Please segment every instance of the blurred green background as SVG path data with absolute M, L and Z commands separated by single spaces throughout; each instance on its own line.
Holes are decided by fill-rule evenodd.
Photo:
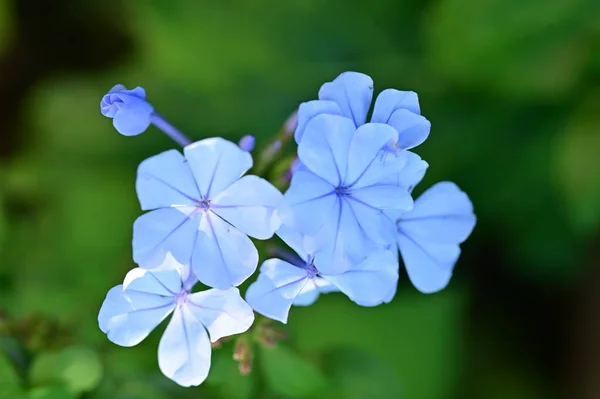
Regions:
M 0 0 L 0 398 L 74 399 L 150 399 L 185 398 L 496 399 L 600 398 L 600 3 L 596 0 L 286 0 L 138 0 L 134 1 Z M 121 137 L 99 111 L 100 97 L 116 83 L 144 86 L 157 110 L 194 139 L 219 135 L 235 140 L 248 133 L 256 135 L 259 145 L 266 143 L 300 102 L 315 98 L 320 85 L 349 69 L 372 75 L 376 93 L 387 87 L 418 91 L 423 113 L 432 123 L 431 136 L 417 151 L 431 166 L 417 193 L 439 180 L 454 180 L 473 200 L 479 224 L 466 244 L 449 288 L 435 295 L 419 295 L 402 272 L 397 296 L 391 304 L 371 309 L 360 308 L 339 294 L 324 295 L 312 308 L 293 308 L 287 331 L 290 338 L 272 349 L 255 346 L 253 373 L 241 377 L 232 358 L 232 341 L 214 352 L 210 378 L 200 388 L 182 389 L 161 375 L 156 363 L 159 330 L 135 348 L 121 348 L 111 344 L 97 326 L 97 312 L 108 289 L 119 283 L 131 267 L 131 223 L 141 214 L 133 186 L 139 161 L 176 145 L 154 128 L 137 138 Z

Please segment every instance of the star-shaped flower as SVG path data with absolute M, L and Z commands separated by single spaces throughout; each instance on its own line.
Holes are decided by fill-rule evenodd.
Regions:
M 174 313 L 161 339 L 158 349 L 158 363 L 163 374 L 182 386 L 195 386 L 201 384 L 207 377 L 211 362 L 211 343 L 223 337 L 244 332 L 249 329 L 254 320 L 254 314 L 251 308 L 241 297 L 237 288 L 231 288 L 224 290 L 211 289 L 203 292 L 190 293 L 191 287 L 196 280 L 190 274 L 189 268 L 178 263 L 169 255 L 162 265 L 152 270 L 137 268 L 130 271 L 126 276 L 123 284 L 113 287 L 108 293 L 99 312 L 98 320 L 100 328 L 113 343 L 127 347 L 136 345 L 146 338 L 152 330 L 171 313 Z
M 298 148 L 298 155 L 302 165 L 294 174 L 279 211 L 283 222 L 286 226 L 308 236 L 313 236 L 324 245 L 315 264 L 319 270 L 325 273 L 339 273 L 345 271 L 375 248 L 395 242 L 396 231 L 395 222 L 384 213 L 394 211 L 396 215 L 410 210 L 413 204 L 412 199 L 406 189 L 387 179 L 403 167 L 407 159 L 395 156 L 395 162 L 382 162 L 383 148 L 398 137 L 397 131 L 388 125 L 375 123 L 365 124 L 356 129 L 352 120 L 341 116 L 322 114 L 313 118 L 306 128 L 303 139 Z
M 366 123 L 373 95 L 373 80 L 365 74 L 354 72 L 344 72 L 331 82 L 323 83 L 318 94 L 318 99 L 301 104 L 298 111 L 298 124 L 294 134 L 297 143 L 301 142 L 308 123 L 316 116 L 322 114 L 342 115 L 352 120 L 355 126 L 358 127 Z M 410 91 L 401 91 L 393 89 L 386 89 L 380 93 L 376 100 L 370 122 L 388 124 L 397 130 L 399 135 L 394 144 L 397 148 L 406 150 L 417 146 L 427 139 L 431 124 L 427 119 L 420 115 L 420 108 L 417 93 Z
M 246 291 L 246 301 L 256 312 L 286 324 L 291 305 L 307 306 L 313 303 L 321 293 L 340 291 L 360 306 L 375 306 L 392 300 L 398 278 L 398 263 L 397 258 L 392 251 L 384 250 L 375 251 L 348 270 L 340 273 L 322 273 L 315 265 L 319 254 L 317 242 L 287 228 L 283 227 L 276 233 L 301 257 L 296 261 L 290 262 L 278 259 L 268 259 L 262 264 L 259 277 Z
M 137 87 L 129 91 L 125 86 L 119 84 L 113 87 L 101 100 L 101 112 L 105 116 L 113 119 L 113 124 L 116 130 L 123 135 L 128 136 L 132 136 L 141 134 L 150 126 L 154 109 L 151 104 L 146 101 L 146 91 L 141 87 Z
M 269 239 L 278 227 L 278 219 L 274 213 L 281 200 L 281 193 L 272 185 L 264 179 L 251 175 L 241 177 L 252 165 L 252 156 L 233 143 L 220 138 L 209 138 L 184 147 L 185 157 L 175 150 L 167 151 L 143 161 L 139 166 L 136 187 L 142 209 L 151 211 L 139 217 L 134 224 L 133 251 L 134 259 L 141 267 L 151 268 L 161 263 L 169 251 L 181 263 L 190 264 L 194 273 L 201 282 L 211 287 L 223 289 L 239 285 L 255 271 L 258 263 L 258 253 L 248 235 L 259 239 Z

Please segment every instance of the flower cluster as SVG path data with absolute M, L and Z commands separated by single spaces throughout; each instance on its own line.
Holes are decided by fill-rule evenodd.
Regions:
M 249 330 L 255 317 L 253 311 L 286 324 L 292 305 L 305 306 L 313 304 L 321 293 L 340 292 L 360 306 L 374 306 L 391 301 L 395 294 L 399 272 L 398 257 L 399 251 L 411 282 L 420 292 L 429 293 L 443 289 L 449 282 L 463 242 L 475 226 L 475 217 L 469 197 L 450 181 L 436 184 L 414 201 L 410 193 L 424 176 L 428 164 L 410 149 L 424 142 L 430 133 L 430 122 L 421 115 L 416 93 L 388 89 L 378 94 L 370 120 L 366 121 L 373 96 L 373 81 L 366 75 L 348 71 L 320 88 L 317 100 L 301 103 L 293 133 L 297 146 L 297 159 L 290 168 L 291 182 L 284 194 L 264 178 L 244 174 L 253 167 L 254 137 L 245 135 L 238 145 L 221 138 L 209 138 L 192 143 L 154 111 L 141 87 L 130 91 L 118 84 L 101 101 L 102 114 L 113 119 L 115 128 L 124 135 L 138 135 L 153 124 L 184 146 L 183 154 L 173 149 L 143 160 L 138 169 L 136 187 L 143 214 L 135 221 L 133 231 L 133 260 L 140 266 L 128 273 L 123 284 L 110 289 L 99 313 L 99 325 L 113 343 L 124 346 L 136 345 L 173 311 L 173 315 L 158 348 L 159 365 L 164 374 L 183 386 L 202 384 L 210 367 L 211 341 Z M 260 257 L 250 237 L 265 241 L 275 234 L 297 254 L 282 248 L 276 251 L 279 256 L 263 262 L 257 279 L 249 286 L 243 301 L 237 287 L 255 273 Z M 283 143 L 279 139 L 265 150 L 268 157 L 279 151 Z M 213 289 L 191 293 L 197 281 Z

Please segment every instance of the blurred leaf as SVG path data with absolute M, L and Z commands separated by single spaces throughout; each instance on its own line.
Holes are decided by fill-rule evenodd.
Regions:
M 21 392 L 21 382 L 19 377 L 13 365 L 10 361 L 4 354 L 0 352 L 0 399 L 10 399 L 14 398 L 17 394 Z
M 487 88 L 511 97 L 552 96 L 563 95 L 576 84 L 589 58 L 590 43 L 587 36 L 593 29 L 597 3 L 593 0 L 551 0 L 544 2 L 544 7 L 540 7 L 537 0 L 443 0 L 436 3 L 425 26 L 428 31 L 432 65 L 446 75 L 463 84 Z
M 28 399 L 76 399 L 76 395 L 68 389 L 64 387 L 60 386 L 50 386 L 48 387 L 41 387 L 35 388 L 30 391 L 28 395 Z
M 93 350 L 83 347 L 72 347 L 59 351 L 42 353 L 35 358 L 31 367 L 30 374 L 31 383 L 35 385 L 44 385 L 50 383 L 61 383 L 68 387 L 70 391 L 76 394 L 91 390 L 98 384 L 102 377 L 102 365 L 97 355 Z
M 232 351 L 224 348 L 214 349 L 210 372 L 205 384 L 210 387 L 217 393 L 219 397 L 230 399 L 245 399 L 251 397 L 255 384 L 256 373 L 251 373 L 247 375 L 242 375 L 238 368 L 238 363 L 232 357 Z
M 328 384 L 325 376 L 322 371 L 310 362 L 304 359 L 290 349 L 282 345 L 278 345 L 272 348 L 261 346 L 260 357 L 260 364 L 269 388 L 275 393 L 287 398 L 307 398 L 312 397 L 320 393 L 327 388 Z
M 332 390 L 322 398 L 364 399 L 383 399 L 402 398 L 403 390 L 397 376 L 390 367 L 383 362 L 376 356 L 365 351 L 350 347 L 340 347 L 327 352 L 322 356 L 326 363 L 326 371 L 332 382 Z
M 600 146 L 600 116 L 597 111 L 598 104 L 600 100 L 600 92 L 586 99 L 581 107 L 571 119 L 556 144 L 556 170 L 560 180 L 559 186 L 567 202 L 567 208 L 572 224 L 579 233 L 587 234 L 592 233 L 597 229 L 600 223 L 600 158 L 597 153 Z
M 13 38 L 13 25 L 12 20 L 13 16 L 11 12 L 11 4 L 10 0 L 0 0 L 0 56 L 4 50 L 10 43 Z

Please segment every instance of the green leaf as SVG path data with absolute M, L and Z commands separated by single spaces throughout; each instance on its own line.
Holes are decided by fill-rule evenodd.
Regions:
M 255 386 L 255 374 L 251 373 L 247 375 L 242 375 L 238 368 L 238 363 L 232 357 L 232 351 L 221 348 L 214 351 L 210 372 L 205 384 L 213 390 L 219 397 L 231 399 L 246 399 L 251 397 Z
M 21 382 L 19 377 L 13 365 L 10 361 L 4 354 L 0 353 L 0 399 L 5 399 L 14 398 L 17 394 L 21 392 Z
M 40 387 L 32 389 L 28 394 L 28 399 L 76 399 L 76 395 L 68 389 L 64 387 L 60 386 L 49 386 L 45 387 Z
M 332 381 L 332 390 L 322 398 L 365 399 L 385 399 L 402 397 L 403 391 L 397 375 L 392 371 L 390 367 L 377 356 L 365 351 L 350 347 L 340 347 L 327 352 L 323 357 L 326 361 L 326 370 Z
M 274 393 L 289 398 L 307 398 L 316 396 L 326 389 L 328 385 L 326 378 L 323 372 L 312 363 L 304 359 L 290 349 L 278 344 L 274 348 L 261 347 L 260 356 L 260 362 L 267 384 Z
M 32 384 L 37 385 L 44 385 L 52 383 L 57 383 L 64 384 L 72 393 L 77 394 L 91 390 L 96 387 L 102 377 L 102 365 L 97 355 L 93 350 L 83 347 L 70 347 L 60 351 L 42 353 L 35 358 L 30 371 L 30 379 Z

